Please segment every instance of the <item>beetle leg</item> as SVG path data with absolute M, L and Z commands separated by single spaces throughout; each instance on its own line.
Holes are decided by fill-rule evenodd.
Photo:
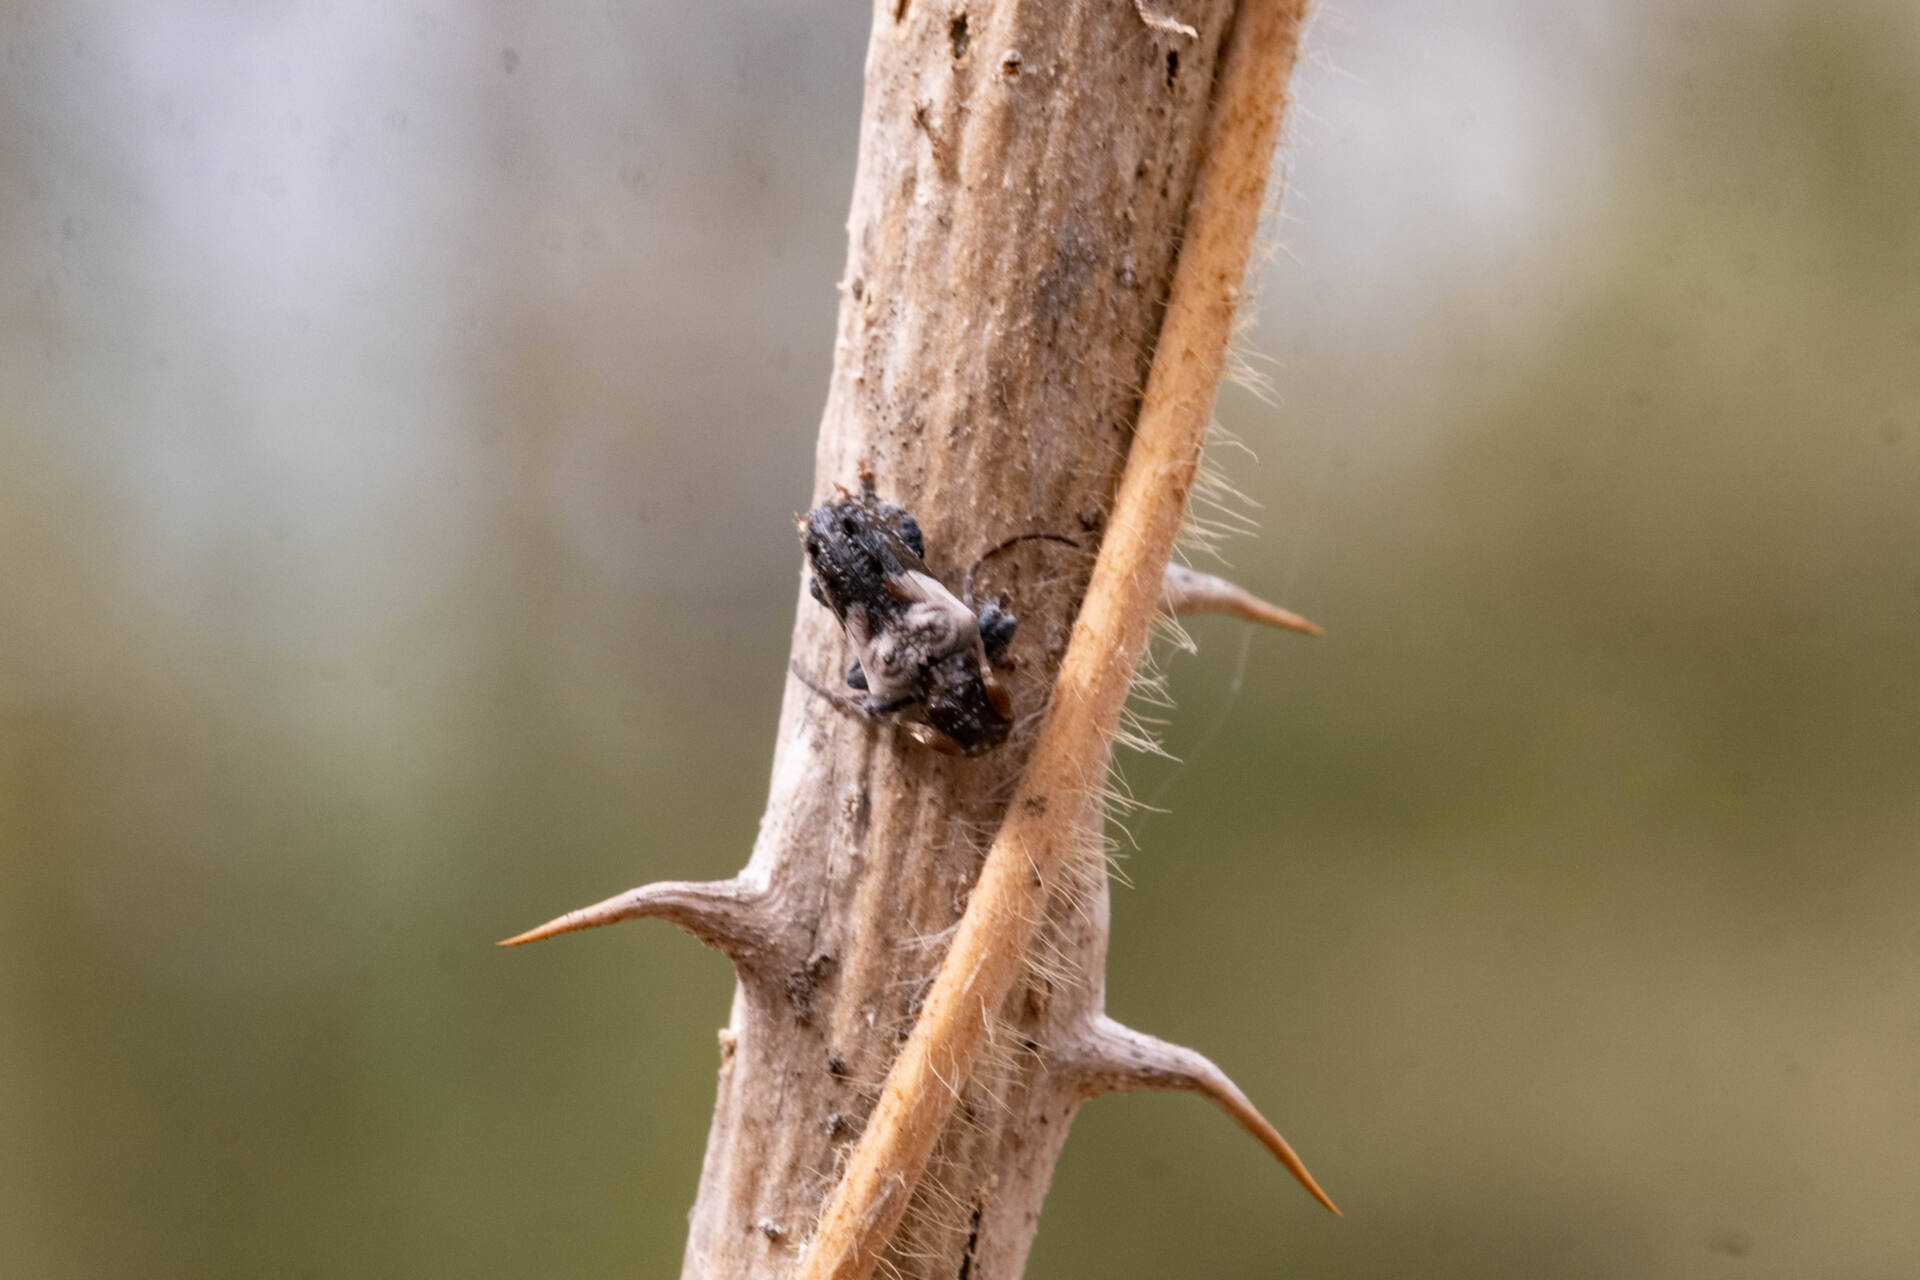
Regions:
M 1018 626 L 1018 618 L 1006 609 L 1004 598 L 1000 601 L 991 601 L 981 608 L 977 616 L 982 641 L 988 661 L 996 665 L 1001 665 Z
M 880 713 L 874 708 L 869 700 L 856 700 L 820 686 L 801 671 L 797 663 L 790 663 L 790 672 L 808 690 L 847 714 L 863 720 L 879 718 Z
M 956 740 L 942 731 L 924 722 L 909 721 L 899 723 L 899 728 L 915 741 L 940 753 L 953 756 L 964 756 L 968 754 L 965 748 Z

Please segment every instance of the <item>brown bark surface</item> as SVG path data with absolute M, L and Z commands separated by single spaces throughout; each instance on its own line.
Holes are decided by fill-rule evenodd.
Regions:
M 977 555 L 1009 535 L 1034 529 L 1096 539 L 1122 469 L 1190 196 L 1228 2 L 1187 3 L 1178 14 L 1197 37 L 1150 29 L 1124 0 L 948 5 L 882 0 L 875 12 L 833 378 L 816 450 L 815 502 L 871 464 L 881 493 L 920 516 L 932 572 L 954 585 Z M 887 729 L 856 722 L 789 680 L 766 814 L 747 875 L 774 895 L 784 945 L 742 974 L 683 1276 L 778 1276 L 788 1272 L 911 1024 L 1021 768 L 1083 591 L 1092 558 L 1041 543 L 991 562 L 978 589 L 1011 592 L 1021 620 L 1013 694 L 1023 725 L 1003 748 L 975 761 L 939 757 Z M 1106 883 L 1096 867 L 1046 930 L 1052 980 L 1035 977 L 1002 1014 L 1009 1042 L 971 1081 L 886 1258 L 903 1276 L 1019 1275 L 1079 1090 L 1046 1069 L 1042 1053 L 1100 1008 L 1107 921 Z M 801 590 L 792 655 L 818 684 L 835 685 L 848 654 L 833 619 Z M 1102 811 L 1090 806 L 1088 847 L 1098 849 Z

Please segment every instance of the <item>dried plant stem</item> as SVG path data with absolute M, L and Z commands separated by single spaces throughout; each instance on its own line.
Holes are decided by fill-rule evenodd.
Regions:
M 1175 1088 L 1213 1101 L 1320 1195 L 1280 1136 L 1206 1057 L 1116 1025 L 1104 1012 L 1108 890 L 1099 865 L 1109 744 L 1156 596 L 1167 613 L 1220 612 L 1297 631 L 1311 626 L 1228 582 L 1179 570 L 1158 576 L 1188 493 L 1254 224 L 1302 6 L 1273 0 L 994 0 L 953 7 L 876 2 L 833 370 L 816 453 L 813 502 L 871 469 L 882 493 L 919 516 L 934 574 L 951 583 L 992 541 L 1027 531 L 1108 532 L 1099 588 L 1087 595 L 1092 558 L 1009 554 L 992 562 L 985 589 L 1016 598 L 1022 619 L 1010 681 L 1016 708 L 1056 711 L 1051 729 L 1027 716 L 1001 749 L 967 761 L 938 756 L 816 696 L 848 656 L 837 622 L 795 582 L 798 612 L 765 812 L 747 866 L 730 881 L 649 885 L 553 920 L 513 944 L 642 917 L 668 919 L 728 954 L 739 978 L 721 1045 L 716 1104 L 683 1262 L 685 1280 L 859 1273 L 861 1265 L 913 1280 L 1020 1275 L 1057 1157 L 1079 1105 L 1102 1092 Z M 937 992 L 938 966 L 970 902 L 974 913 Z M 1007 834 L 984 882 L 980 863 L 997 831 Z M 887 1093 L 886 1077 L 907 1040 L 914 1043 Z M 824 1227 L 822 1204 L 851 1166 Z M 1043 736 L 1046 758 L 1018 790 Z
M 1246 0 L 1236 12 L 1207 130 L 1207 147 L 1147 388 L 1111 519 L 1053 693 L 1050 713 L 937 978 L 796 1274 L 806 1280 L 861 1280 L 870 1275 L 900 1216 L 1013 983 L 1104 772 L 1107 754 L 1160 594 L 1161 582 L 1195 476 L 1264 199 L 1287 83 L 1297 51 L 1305 0 Z

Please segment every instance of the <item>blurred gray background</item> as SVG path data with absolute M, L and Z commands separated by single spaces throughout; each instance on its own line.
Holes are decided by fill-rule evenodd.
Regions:
M 638 881 L 729 873 L 745 858 L 762 801 L 799 559 L 793 541 L 829 362 L 868 10 L 857 4 L 11 2 L 0 13 L 0 1274 L 32 1278 L 673 1275 L 709 1114 L 728 967 L 667 926 L 632 926 L 506 954 L 492 940 Z M 1287 157 L 1292 184 L 1245 353 L 1276 393 L 1226 392 L 1219 414 L 1253 453 L 1217 456 L 1264 526 L 1228 548 L 1236 575 L 1326 624 L 1318 643 L 1199 621 L 1200 658 L 1174 658 L 1173 764 L 1129 760 L 1129 780 L 1168 812 L 1140 817 L 1117 906 L 1110 1003 L 1122 1018 L 1213 1053 L 1294 1140 L 1349 1216 L 1329 1219 L 1227 1121 L 1187 1097 L 1102 1099 L 1081 1115 L 1038 1238 L 1034 1277 L 1913 1277 L 1920 1269 L 1920 10 L 1907 0 L 1633 0 L 1577 5 L 1347 0 L 1320 11 Z

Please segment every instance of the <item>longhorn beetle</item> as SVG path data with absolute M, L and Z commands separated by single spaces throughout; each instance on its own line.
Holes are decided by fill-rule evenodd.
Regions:
M 819 687 L 794 665 L 793 672 L 807 687 L 849 713 L 896 725 L 917 742 L 946 754 L 976 756 L 1005 742 L 1012 723 L 1011 699 L 995 668 L 1007 667 L 1006 652 L 1018 625 L 1004 598 L 974 609 L 971 603 L 973 575 L 987 559 L 1025 540 L 1044 539 L 1077 546 L 1070 538 L 1044 533 L 1019 534 L 990 549 L 968 570 L 963 583 L 964 602 L 927 571 L 923 537 L 917 521 L 903 507 L 878 499 L 871 471 L 862 464 L 858 496 L 839 489 L 835 498 L 800 517 L 798 527 L 811 572 L 809 594 L 835 614 L 855 654 L 845 670 L 846 684 L 866 696 L 856 700 Z

